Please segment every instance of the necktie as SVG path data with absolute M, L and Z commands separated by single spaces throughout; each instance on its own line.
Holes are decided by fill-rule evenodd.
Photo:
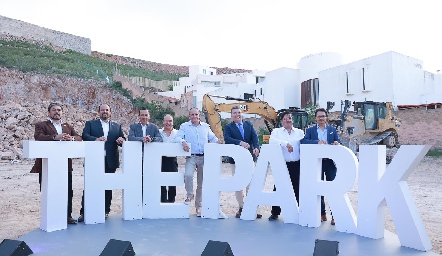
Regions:
M 242 124 L 243 123 L 238 123 L 238 127 L 242 136 L 243 140 L 244 138 L 244 130 Z

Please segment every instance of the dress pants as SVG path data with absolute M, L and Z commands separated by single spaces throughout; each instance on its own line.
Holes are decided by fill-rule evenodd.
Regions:
M 175 202 L 176 190 L 176 186 L 161 186 L 161 201 L 162 203 L 171 202 L 171 203 Z M 177 157 L 169 157 L 163 156 L 162 159 L 162 166 L 161 171 L 164 172 L 178 172 L 178 168 Z
M 188 199 L 193 195 L 193 180 L 195 169 L 197 173 L 197 186 L 195 200 L 195 206 L 197 210 L 201 210 L 202 190 L 203 173 L 204 163 L 204 156 L 197 156 L 191 155 L 190 157 L 186 157 L 184 180 Z
M 105 212 L 107 215 L 110 211 L 110 209 L 112 198 L 112 190 L 105 190 Z M 108 165 L 106 157 L 105 158 L 105 173 L 115 173 L 116 171 L 116 169 L 110 169 Z M 84 190 L 83 193 L 81 205 L 80 214 L 84 214 Z
M 290 177 L 294 193 L 299 206 L 299 189 L 300 169 L 300 161 L 293 161 L 291 162 L 286 162 L 287 168 L 289 172 Z M 272 206 L 271 214 L 274 215 L 280 215 L 281 211 L 281 210 L 280 206 Z M 275 185 L 273 191 L 277 191 Z
M 324 158 L 322 161 L 322 168 L 321 175 L 321 179 L 324 180 L 324 174 L 325 176 L 325 180 L 328 181 L 333 181 L 335 178 L 337 171 L 337 170 L 334 163 L 332 159 Z M 321 215 L 325 215 L 326 214 L 325 205 L 324 196 L 321 196 Z
M 72 201 L 73 197 L 72 180 L 72 170 L 71 170 L 69 171 L 68 172 L 68 200 L 67 213 L 67 217 L 70 217 L 72 212 Z M 41 192 L 42 174 L 43 173 L 39 173 L 39 180 L 40 190 Z

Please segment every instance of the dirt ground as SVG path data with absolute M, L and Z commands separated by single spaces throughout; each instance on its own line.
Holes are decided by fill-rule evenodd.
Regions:
M 6 238 L 15 239 L 39 227 L 40 217 L 40 195 L 38 181 L 38 175 L 29 173 L 33 162 L 28 160 L 23 160 L 19 162 L 0 161 L 0 241 Z M 442 168 L 442 158 L 425 157 L 407 181 L 420 214 L 433 245 L 432 251 L 442 255 L 442 223 L 440 216 L 442 209 Z M 78 218 L 84 177 L 82 159 L 74 159 L 73 186 L 74 190 L 73 209 L 73 216 Z M 228 215 L 234 215 L 238 208 L 234 193 L 221 193 L 221 200 L 222 210 Z M 111 214 L 120 214 L 122 201 L 121 190 L 115 190 Z M 357 214 L 357 183 L 349 192 L 350 199 Z M 185 198 L 185 190 L 183 186 L 177 188 L 177 202 L 183 202 Z M 394 226 L 387 209 L 386 220 L 386 228 L 395 233 Z M 269 170 L 265 188 L 269 192 L 273 187 L 273 178 Z M 270 216 L 270 206 L 261 206 L 258 211 L 266 217 Z M 230 176 L 230 164 L 223 164 L 223 175 Z M 179 158 L 179 171 L 184 172 L 184 158 Z M 190 208 L 191 214 L 196 214 L 193 203 Z M 321 225 L 330 225 L 329 221 Z

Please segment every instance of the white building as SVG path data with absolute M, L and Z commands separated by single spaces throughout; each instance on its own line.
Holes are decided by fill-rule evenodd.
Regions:
M 189 66 L 189 77 L 183 77 L 174 83 L 173 91 L 158 93 L 169 97 L 180 98 L 181 94 L 193 91 L 194 106 L 201 109 L 204 94 L 242 98 L 248 98 L 253 97 L 267 102 L 277 110 L 292 107 L 304 108 L 308 105 L 318 105 L 326 109 L 327 101 L 335 101 L 335 108 L 331 111 L 338 111 L 341 100 L 364 101 L 392 102 L 394 106 L 403 105 L 416 105 L 442 102 L 442 74 L 435 74 L 422 70 L 422 61 L 392 51 L 346 64 L 342 64 L 342 58 L 338 53 L 327 52 L 309 55 L 302 58 L 299 62 L 298 69 L 287 68 L 283 67 L 269 72 L 256 70 L 249 73 L 241 73 L 217 75 L 216 69 L 203 66 Z M 213 98 L 219 103 L 227 101 Z M 230 115 L 221 115 L 225 118 Z
M 442 74 L 436 74 L 425 71 L 422 68 L 423 61 L 391 51 L 385 53 L 343 65 L 320 71 L 319 74 L 319 106 L 326 107 L 327 101 L 334 101 L 338 107 L 341 100 L 360 101 L 365 101 L 392 102 L 394 106 L 403 105 L 417 105 L 442 102 Z M 332 111 L 339 110 L 334 108 Z

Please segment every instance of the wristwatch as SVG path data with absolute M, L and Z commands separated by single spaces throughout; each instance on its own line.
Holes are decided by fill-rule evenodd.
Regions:
M 56 137 L 54 134 L 53 139 L 53 141 L 57 140 L 55 139 Z

